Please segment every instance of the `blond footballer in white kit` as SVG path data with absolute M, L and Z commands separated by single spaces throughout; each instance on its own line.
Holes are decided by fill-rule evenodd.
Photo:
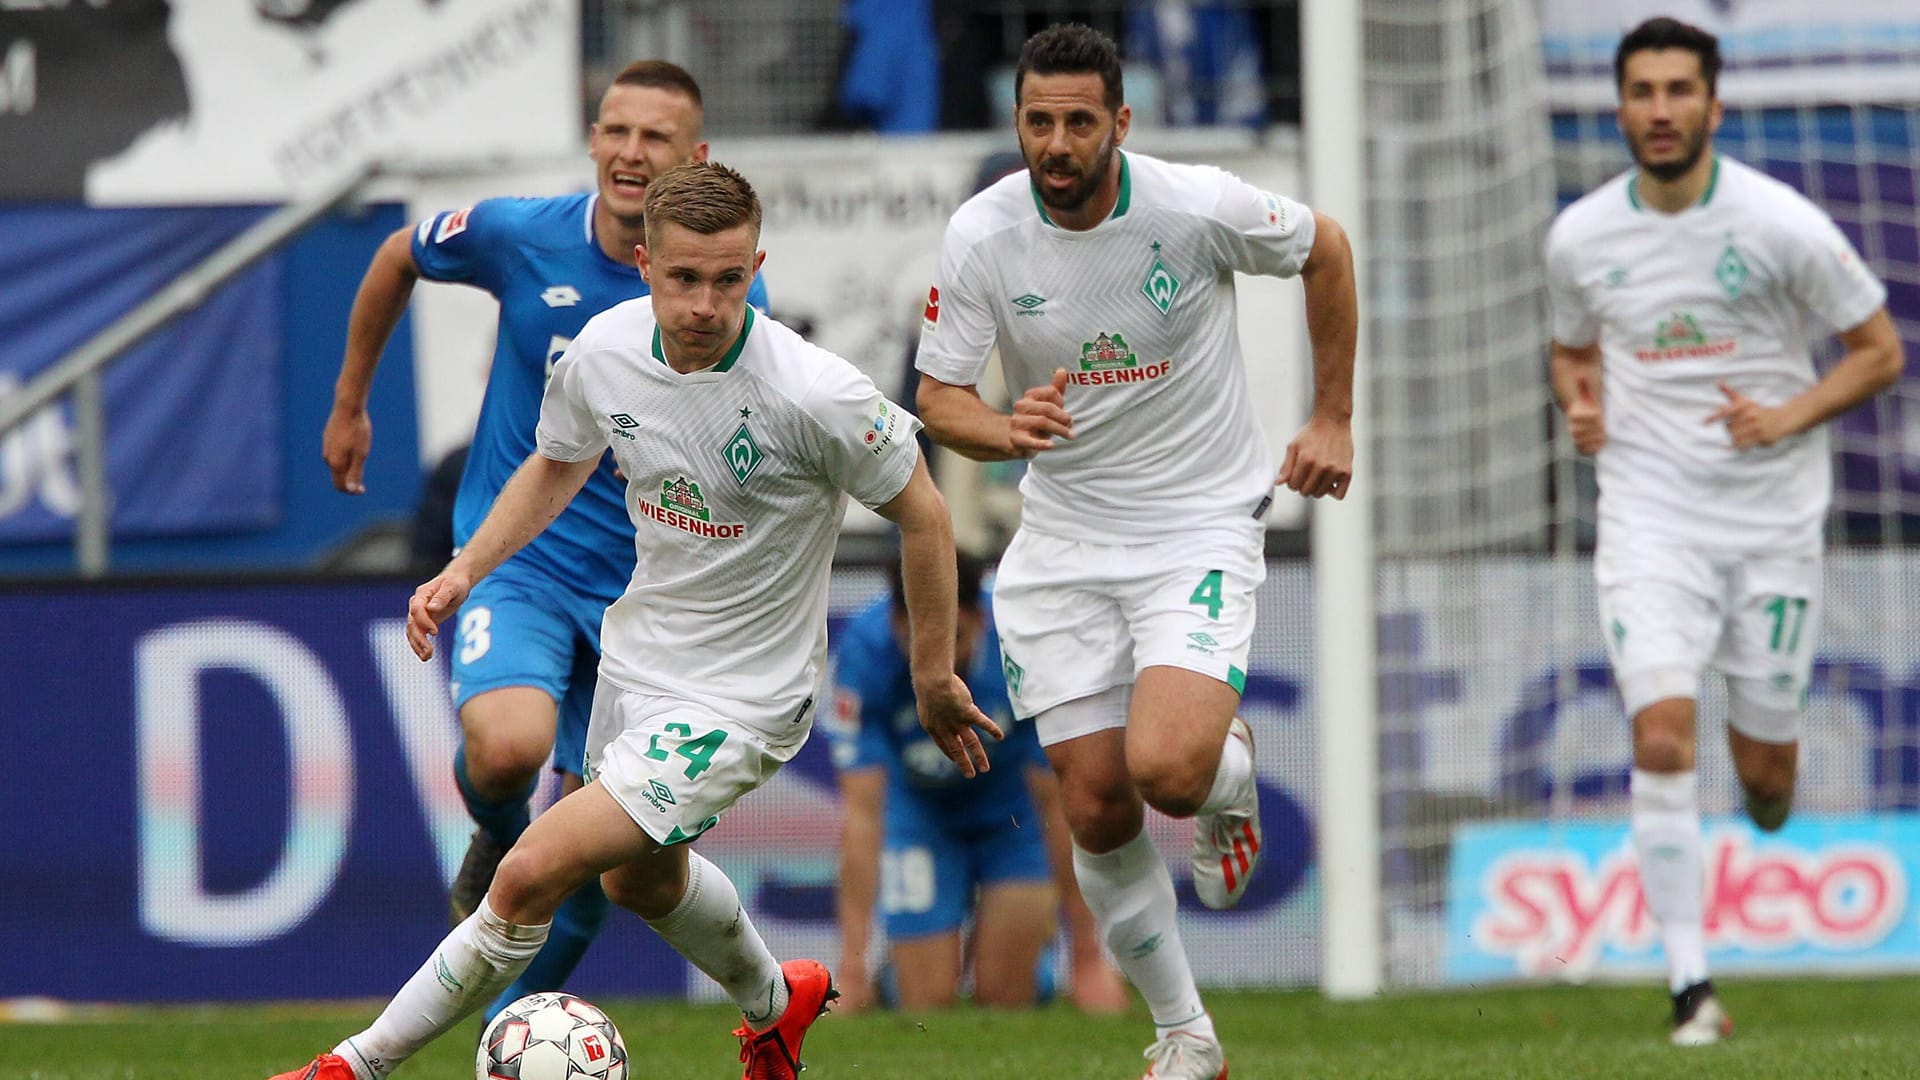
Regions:
M 610 448 L 625 477 L 639 560 L 627 591 L 607 612 L 584 786 L 537 818 L 501 863 L 485 901 L 441 943 L 371 1027 L 281 1080 L 377 1080 L 508 985 L 540 949 L 559 901 L 592 877 L 730 995 L 744 1013 L 738 1035 L 746 1080 L 793 1080 L 806 1032 L 836 994 L 827 968 L 813 960 L 776 961 L 745 913 L 732 882 L 688 844 L 789 759 L 806 739 L 825 665 L 827 576 L 847 494 L 900 525 L 914 688 L 923 725 L 968 777 L 988 763 L 973 726 L 999 737 L 954 671 L 955 556 L 947 510 L 918 455 L 915 418 L 887 400 L 854 367 L 745 305 L 758 265 L 759 200 L 742 177 L 707 161 L 674 168 L 652 181 L 645 206 L 647 242 L 636 254 L 652 295 L 611 308 L 588 323 L 557 364 L 546 391 L 534 452 L 502 491 L 478 532 L 440 575 L 420 587 L 410 604 L 409 639 L 422 658 L 474 583 L 554 520 Z
M 1732 1026 L 1708 979 L 1703 929 L 1704 873 L 1694 769 L 1695 706 L 1705 668 L 1718 669 L 1729 683 L 1729 745 L 1756 826 L 1777 830 L 1788 817 L 1821 603 L 1821 537 L 1832 485 L 1825 421 L 1895 382 L 1903 353 L 1884 306 L 1885 292 L 1832 221 L 1792 188 L 1710 150 L 1720 115 L 1717 41 L 1704 31 L 1663 17 L 1629 31 L 1616 55 L 1620 124 L 1638 165 L 1565 209 L 1550 231 L 1546 258 L 1553 313 L 1553 381 L 1578 449 L 1596 455 L 1600 494 L 1596 574 L 1605 642 L 1634 732 L 1633 835 L 1649 909 L 1660 924 L 1674 1005 L 1672 1042 L 1696 1046 L 1724 1038 Z M 1813 335 L 1837 332 L 1848 353 L 1824 377 L 1816 378 L 1807 343 Z
M 1118 150 L 1129 124 L 1114 43 L 1084 26 L 1054 26 L 1027 41 L 1016 76 L 1016 123 L 1028 168 L 973 197 L 953 216 L 944 241 L 918 353 L 921 414 L 933 439 L 981 461 L 1032 457 L 1023 485 L 1022 522 L 997 571 L 995 605 L 1009 690 L 1018 716 L 1033 717 L 1063 789 L 1079 886 L 1121 968 L 1146 998 L 1157 1026 L 1147 1077 L 1208 1080 L 1225 1075 L 1224 1051 L 1196 990 L 1178 933 L 1172 879 L 1142 828 L 1142 800 L 1173 816 L 1196 817 L 1195 889 L 1210 907 L 1228 908 L 1242 897 L 1261 844 L 1250 732 L 1237 716 L 1263 563 L 1264 522 L 1276 471 L 1247 394 L 1234 317 L 1233 271 L 1304 278 L 1316 369 L 1315 416 L 1290 446 L 1278 480 L 1308 496 L 1343 495 L 1351 467 L 1351 379 L 1357 315 L 1350 253 L 1339 225 L 1286 197 L 1260 191 L 1215 168 L 1175 165 Z M 974 388 L 996 346 L 1009 386 L 1030 387 L 1009 416 L 986 407 Z

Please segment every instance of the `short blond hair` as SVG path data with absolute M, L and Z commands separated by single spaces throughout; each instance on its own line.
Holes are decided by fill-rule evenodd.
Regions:
M 736 171 L 719 162 L 686 162 L 667 171 L 649 183 L 643 211 L 648 246 L 653 246 L 659 237 L 655 226 L 677 224 L 703 235 L 712 235 L 743 225 L 750 225 L 757 244 L 762 218 L 761 205 L 751 185 Z

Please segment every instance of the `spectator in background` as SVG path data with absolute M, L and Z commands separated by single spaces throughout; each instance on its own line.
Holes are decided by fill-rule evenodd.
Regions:
M 969 957 L 973 960 L 973 1000 L 993 1007 L 1024 1007 L 1046 999 L 1053 987 L 1044 954 L 1055 933 L 1056 912 L 1064 906 L 1070 931 L 1074 1002 L 1089 1012 L 1123 1012 L 1128 1001 L 1116 973 L 1106 962 L 1097 928 L 1073 881 L 1071 853 L 1055 779 L 1045 761 L 1033 725 L 1013 720 L 979 561 L 958 555 L 955 671 L 965 679 L 979 708 L 998 721 L 1007 738 L 986 743 L 994 768 L 969 781 L 923 730 L 918 720 L 906 650 L 910 631 L 899 564 L 889 565 L 889 591 L 852 619 L 838 646 L 832 714 L 827 725 L 845 807 L 838 910 L 844 945 L 838 972 L 844 1010 L 870 1005 L 880 968 L 868 948 L 876 900 L 882 910 L 899 1004 L 919 1010 L 956 1002 Z M 971 918 L 972 932 L 964 942 L 961 929 Z
M 1213 0 L 1152 0 L 1137 4 L 1130 13 L 1128 28 L 1129 60 L 1151 64 L 1159 74 L 1166 122 L 1176 126 L 1263 126 L 1267 120 L 1267 86 L 1254 17 L 1242 7 Z
M 870 129 L 885 134 L 928 132 L 939 128 L 940 114 L 941 58 L 934 31 L 933 0 L 846 0 L 842 13 L 843 38 L 840 71 L 828 127 Z

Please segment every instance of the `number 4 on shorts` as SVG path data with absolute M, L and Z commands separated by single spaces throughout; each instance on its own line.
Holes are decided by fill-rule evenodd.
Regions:
M 1223 604 L 1223 570 L 1211 570 L 1204 576 L 1189 598 L 1189 603 L 1206 608 L 1209 619 L 1218 621 Z

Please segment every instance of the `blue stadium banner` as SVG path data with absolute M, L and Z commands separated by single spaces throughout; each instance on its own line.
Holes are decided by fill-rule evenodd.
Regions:
M 0 597 L 0 740 L 17 749 L 0 800 L 0 890 L 16 923 L 9 963 L 0 967 L 0 998 L 38 994 L 85 1002 L 384 997 L 399 985 L 446 931 L 446 890 L 472 830 L 449 768 L 458 734 L 442 663 L 420 663 L 406 646 L 402 627 L 412 581 L 17 590 Z M 685 966 L 635 919 L 616 918 L 599 961 L 581 972 L 595 992 L 680 993 Z
M 1920 814 L 1892 813 L 1868 816 L 1798 816 L 1776 835 L 1759 834 L 1743 820 L 1711 817 L 1705 824 L 1706 936 L 1712 968 L 1722 972 L 1873 972 L 1920 969 L 1920 915 L 1912 901 L 1920 866 Z M 1455 831 L 1448 889 L 1445 976 L 1452 983 L 1473 983 L 1518 978 L 1655 977 L 1664 970 L 1658 935 L 1642 893 L 1626 821 L 1474 825 Z
M 284 290 L 282 262 L 270 258 L 229 282 L 206 301 L 125 354 L 104 376 L 105 448 L 113 530 L 119 538 L 243 531 L 272 526 L 280 513 Z M 0 342 L 1 400 L 259 219 L 261 208 L 127 209 L 9 205 L 0 212 Z M 72 403 L 62 398 L 0 438 L 0 543 L 59 539 L 71 535 L 80 500 Z

